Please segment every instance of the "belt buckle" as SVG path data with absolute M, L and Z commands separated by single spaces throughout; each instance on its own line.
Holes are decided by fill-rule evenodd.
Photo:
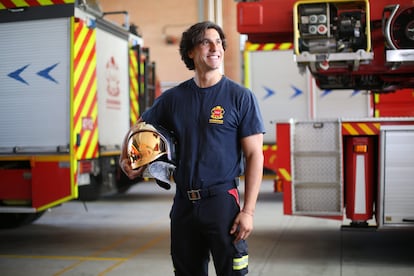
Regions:
M 197 190 L 193 190 L 187 191 L 188 196 L 189 200 L 193 201 L 201 199 L 200 191 L 199 189 Z

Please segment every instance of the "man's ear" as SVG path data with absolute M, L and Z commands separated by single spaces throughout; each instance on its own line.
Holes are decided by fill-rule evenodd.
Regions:
M 191 59 L 193 59 L 194 55 L 193 50 L 189 50 L 187 53 L 187 56 Z

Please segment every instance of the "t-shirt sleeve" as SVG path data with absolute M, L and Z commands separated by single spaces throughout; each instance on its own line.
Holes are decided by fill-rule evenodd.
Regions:
M 165 98 L 166 94 L 161 94 L 154 102 L 152 106 L 150 108 L 143 112 L 141 116 L 142 120 L 147 123 L 155 125 L 163 125 L 165 120 L 164 115 L 167 113 L 164 107 Z
M 265 130 L 263 120 L 257 100 L 255 96 L 251 91 L 246 89 L 244 96 L 241 103 L 241 115 L 242 113 L 240 124 L 239 132 L 240 138 L 246 137 L 252 135 L 260 133 L 265 133 Z

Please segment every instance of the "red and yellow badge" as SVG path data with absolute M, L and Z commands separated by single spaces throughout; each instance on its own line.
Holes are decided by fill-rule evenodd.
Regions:
M 223 107 L 219 106 L 216 106 L 211 109 L 211 113 L 209 121 L 209 123 L 222 124 L 224 123 L 223 119 L 225 111 Z

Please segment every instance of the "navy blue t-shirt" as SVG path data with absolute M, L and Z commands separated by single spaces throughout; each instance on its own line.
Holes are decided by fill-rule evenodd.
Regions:
M 177 168 L 174 175 L 175 182 L 182 190 L 204 188 L 221 183 L 231 181 L 242 174 L 242 155 L 240 139 L 252 135 L 264 132 L 263 120 L 254 94 L 246 88 L 227 78 L 223 77 L 216 85 L 206 88 L 199 88 L 192 78 L 164 92 L 157 98 L 152 107 L 142 115 L 142 120 L 155 126 L 159 125 L 173 132 L 178 141 L 177 154 Z

